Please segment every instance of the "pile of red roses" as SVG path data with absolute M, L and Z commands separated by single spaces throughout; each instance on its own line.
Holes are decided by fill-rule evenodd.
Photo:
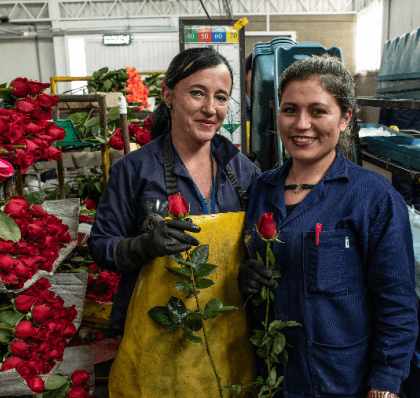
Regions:
M 17 78 L 11 82 L 9 87 L 1 89 L 2 98 L 6 98 L 6 109 L 0 109 L 0 157 L 18 167 L 24 173 L 31 164 L 44 160 L 51 161 L 62 157 L 61 150 L 51 147 L 54 141 L 61 141 L 65 136 L 65 130 L 50 121 L 52 114 L 52 106 L 58 105 L 58 97 L 47 94 L 42 92 L 51 84 L 31 81 L 25 78 Z
M 86 293 L 86 299 L 95 302 L 101 303 L 105 303 L 109 302 L 113 300 L 115 295 L 120 277 L 120 275 L 110 271 L 101 271 L 97 264 L 92 264 L 88 267 L 90 272 L 88 277 L 88 281 Z
M 10 289 L 19 289 L 23 287 L 24 283 L 34 275 L 39 270 L 51 272 L 54 261 L 59 257 L 58 252 L 64 245 L 72 241 L 67 225 L 62 223 L 62 220 L 53 215 L 48 214 L 41 205 L 35 204 L 30 206 L 28 201 L 23 197 L 18 195 L 10 198 L 4 209 L 4 213 L 10 216 L 20 228 L 21 238 L 18 242 L 14 243 L 13 241 L 0 238 L 0 278 L 4 285 Z
M 64 307 L 64 300 L 49 289 L 51 285 L 47 278 L 42 278 L 32 286 L 12 300 L 15 311 L 7 309 L 11 306 L 1 308 L 1 320 L 0 334 L 3 345 L 9 341 L 7 357 L 3 360 L 1 371 L 16 369 L 20 376 L 27 381 L 29 388 L 38 395 L 44 391 L 44 381 L 37 375 L 49 373 L 54 367 L 57 361 L 62 361 L 67 340 L 74 336 L 76 332 L 76 328 L 73 322 L 77 315 L 77 311 L 74 305 L 70 307 Z
M 141 146 L 145 145 L 150 142 L 151 142 L 150 127 L 153 121 L 153 119 L 149 117 L 144 120 L 141 127 L 139 123 L 133 123 L 128 125 L 128 129 L 130 141 L 138 144 Z M 122 136 L 122 131 L 119 129 L 115 129 L 113 135 L 110 139 L 109 144 L 111 148 L 118 150 L 124 149 L 124 142 Z

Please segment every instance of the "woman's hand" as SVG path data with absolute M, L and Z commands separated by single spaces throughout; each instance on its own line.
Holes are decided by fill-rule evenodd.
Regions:
M 128 272 L 149 262 L 158 257 L 175 254 L 184 251 L 189 250 L 192 246 L 196 246 L 199 244 L 198 240 L 184 231 L 196 233 L 201 231 L 200 227 L 186 220 L 176 220 L 168 220 L 156 221 L 153 228 L 150 232 L 134 237 L 123 239 L 117 242 L 114 247 L 114 260 L 116 264 L 122 272 Z
M 274 288 L 276 284 L 272 270 L 268 268 L 262 263 L 259 261 L 250 259 L 252 260 L 248 260 L 240 266 L 237 279 L 238 279 L 238 286 L 241 293 L 245 296 L 255 294 L 259 292 L 262 286 L 265 286 L 269 288 Z

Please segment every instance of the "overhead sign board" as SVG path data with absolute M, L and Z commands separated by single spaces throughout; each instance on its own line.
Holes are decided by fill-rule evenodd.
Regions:
M 103 35 L 103 44 L 106 45 L 129 45 L 131 42 L 131 35 L 129 34 L 111 34 L 107 35 Z

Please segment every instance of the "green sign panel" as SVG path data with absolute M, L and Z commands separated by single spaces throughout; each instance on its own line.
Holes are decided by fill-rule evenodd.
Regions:
M 185 41 L 190 43 L 194 43 L 198 42 L 198 34 L 197 29 L 185 29 Z

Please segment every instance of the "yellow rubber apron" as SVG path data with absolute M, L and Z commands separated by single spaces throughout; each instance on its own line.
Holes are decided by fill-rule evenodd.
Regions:
M 148 311 L 156 306 L 165 306 L 172 295 L 183 300 L 188 309 L 197 310 L 195 298 L 181 292 L 171 285 L 184 278 L 169 273 L 164 266 L 179 266 L 166 256 L 157 259 L 143 267 L 130 302 L 122 341 L 116 358 L 111 369 L 109 385 L 110 397 L 176 398 L 219 398 L 218 385 L 204 345 L 187 340 L 182 329 L 164 333 L 165 327 L 156 324 L 148 315 Z M 212 286 L 199 292 L 200 309 L 204 310 L 206 303 L 213 298 L 220 298 L 225 306 L 237 306 L 238 310 L 228 311 L 203 322 L 214 362 L 223 386 L 229 386 L 240 383 L 255 382 L 254 363 L 243 299 L 238 289 L 237 282 L 238 269 L 244 259 L 243 231 L 245 216 L 243 212 L 208 215 L 192 216 L 193 221 L 201 227 L 201 232 L 194 235 L 200 243 L 209 245 L 209 257 L 207 262 L 218 266 L 215 272 L 207 277 L 216 283 Z M 194 333 L 204 339 L 202 330 Z M 229 397 L 230 393 L 226 390 L 223 397 Z M 244 397 L 246 389 L 242 393 L 235 397 Z

